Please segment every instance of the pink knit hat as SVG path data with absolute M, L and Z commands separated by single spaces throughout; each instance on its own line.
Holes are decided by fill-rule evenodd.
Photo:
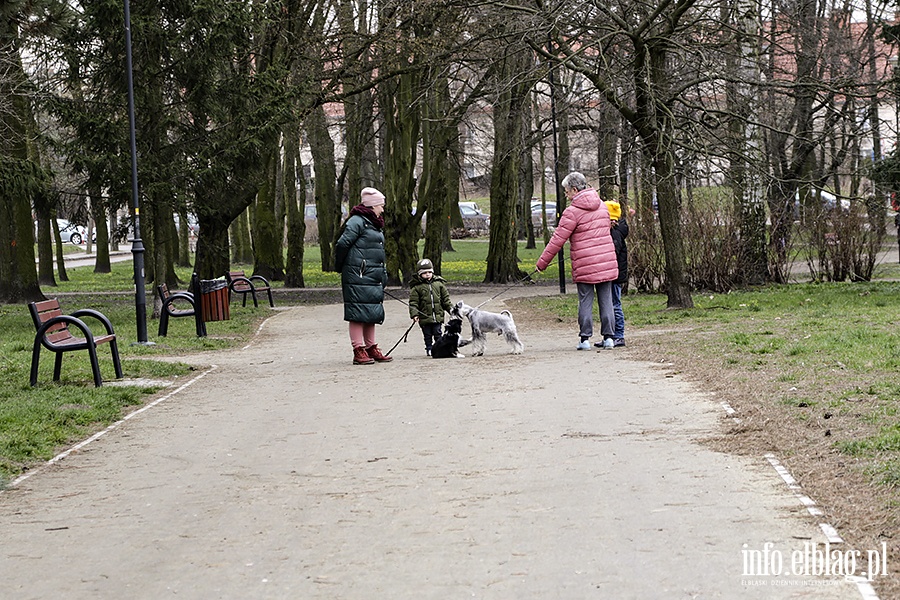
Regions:
M 373 207 L 385 204 L 385 196 L 375 188 L 367 187 L 361 190 L 361 205 L 368 207 Z

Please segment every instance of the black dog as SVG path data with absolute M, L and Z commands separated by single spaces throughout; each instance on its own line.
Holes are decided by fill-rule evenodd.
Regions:
M 458 352 L 461 331 L 462 329 L 462 320 L 458 318 L 454 318 L 449 320 L 442 335 L 434 341 L 431 351 L 432 358 L 463 358 L 464 356 Z

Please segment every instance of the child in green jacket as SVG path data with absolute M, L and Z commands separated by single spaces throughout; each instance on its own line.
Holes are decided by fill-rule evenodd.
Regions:
M 411 283 L 409 307 L 411 319 L 418 323 L 422 330 L 425 344 L 426 354 L 430 356 L 434 339 L 440 337 L 445 311 L 450 312 L 452 305 L 444 279 L 434 274 L 433 263 L 428 259 L 422 259 L 417 264 L 417 275 Z

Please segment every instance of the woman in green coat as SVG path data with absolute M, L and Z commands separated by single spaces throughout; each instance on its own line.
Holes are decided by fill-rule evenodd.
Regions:
M 384 220 L 385 196 L 374 188 L 367 187 L 361 191 L 361 204 L 353 207 L 345 224 L 343 232 L 335 246 L 335 268 L 341 271 L 344 308 L 344 320 L 349 322 L 349 330 L 353 351 L 353 364 L 372 364 L 376 362 L 390 362 L 392 358 L 383 354 L 377 346 L 375 338 L 375 325 L 384 322 L 384 287 L 387 281 L 383 230 Z

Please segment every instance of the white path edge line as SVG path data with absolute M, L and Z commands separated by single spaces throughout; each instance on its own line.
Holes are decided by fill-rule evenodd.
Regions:
M 277 315 L 273 314 L 266 318 L 262 321 L 248 344 L 241 348 L 241 350 L 246 350 L 250 348 L 258 339 L 258 337 L 262 329 L 270 319 Z
M 781 477 L 791 491 L 793 491 L 795 496 L 813 517 L 821 517 L 824 513 L 809 496 L 803 494 L 802 488 L 783 465 L 778 461 L 774 454 L 769 453 L 764 456 L 769 463 Z M 835 528 L 828 523 L 821 522 L 817 523 L 830 543 L 844 543 L 844 541 L 840 536 Z
M 156 406 L 189 387 L 213 371 L 217 369 L 218 365 L 212 365 L 211 367 L 173 391 L 137 409 L 100 431 L 55 456 L 42 465 L 21 475 L 12 481 L 5 489 L 9 489 L 15 487 L 30 477 L 43 471 L 48 467 L 62 460 L 119 427 L 127 421 Z M 1 494 L 4 489 L 0 489 Z
M 769 453 L 764 456 L 793 492 L 795 496 L 806 508 L 812 517 L 820 517 L 824 514 L 810 497 L 802 493 L 802 488 L 789 472 L 777 459 L 773 454 Z M 847 579 L 855 583 L 859 592 L 864 600 L 880 600 L 871 583 L 862 577 L 848 577 Z M 818 525 L 830 543 L 845 543 L 833 525 L 819 521 Z

